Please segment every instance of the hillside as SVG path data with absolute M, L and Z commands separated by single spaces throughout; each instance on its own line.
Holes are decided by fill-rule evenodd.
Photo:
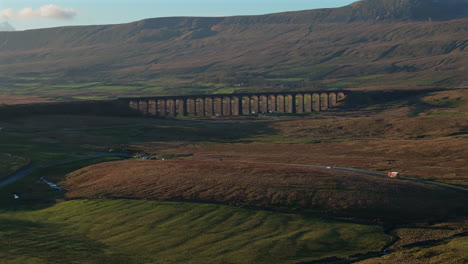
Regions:
M 46 85 L 65 83 L 99 82 L 138 85 L 161 85 L 148 93 L 190 93 L 205 87 L 211 88 L 210 92 L 230 87 L 301 88 L 305 87 L 330 88 L 345 88 L 363 86 L 402 86 L 411 85 L 434 86 L 459 86 L 468 85 L 466 80 L 468 59 L 466 51 L 468 30 L 468 2 L 464 0 L 441 1 L 423 0 L 369 0 L 359 2 L 340 8 L 311 10 L 254 16 L 222 17 L 181 17 L 148 19 L 132 23 L 116 25 L 66 27 L 14 32 L 0 32 L 0 70 L 4 86 L 9 92 L 26 88 L 16 84 L 34 80 L 34 87 L 41 88 Z
M 214 263 L 280 263 L 291 264 L 309 260 L 335 256 L 345 257 L 364 252 L 380 250 L 391 239 L 379 227 L 332 221 L 326 221 L 315 218 L 250 210 L 218 205 L 119 200 L 121 201 L 102 201 L 83 200 L 60 203 L 46 209 L 29 211 L 20 210 L 12 212 L 0 210 L 0 234 L 2 235 L 0 256 L 3 264 L 34 263 L 60 264 L 65 263 L 87 263 L 91 264 L 108 263 Z
M 222 161 L 182 161 L 125 161 L 99 164 L 81 169 L 68 175 L 63 185 L 67 189 L 67 198 L 113 198 L 124 197 L 148 199 L 178 199 L 196 201 L 214 201 L 232 204 L 279 208 L 300 211 L 323 211 L 334 214 L 359 218 L 382 219 L 388 221 L 407 221 L 427 219 L 439 219 L 455 214 L 463 214 L 465 199 L 462 195 L 420 184 L 331 170 L 298 166 L 287 164 L 270 164 Z

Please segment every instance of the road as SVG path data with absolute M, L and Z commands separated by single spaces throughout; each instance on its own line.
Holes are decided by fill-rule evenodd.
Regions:
M 37 170 L 52 166 L 64 164 L 82 160 L 90 159 L 99 157 L 110 156 L 119 156 L 128 158 L 132 155 L 120 154 L 116 154 L 100 152 L 95 152 L 88 156 L 65 160 L 55 162 L 43 165 L 33 167 L 18 171 L 0 182 L 0 188 L 12 183 L 19 179 L 24 177 L 33 172 Z M 293 165 L 308 167 L 326 168 L 330 169 L 348 171 L 354 172 L 367 175 L 382 177 L 388 177 L 387 174 L 367 171 L 358 169 L 350 168 L 308 164 L 288 164 Z M 437 187 L 445 189 L 451 190 L 468 194 L 468 190 L 465 189 L 433 182 L 405 177 L 400 177 L 399 180 L 404 180 L 437 186 Z
M 70 159 L 54 162 L 25 169 L 24 169 L 12 174 L 5 179 L 1 181 L 0 182 L 0 188 L 1 188 L 14 182 L 26 176 L 35 171 L 52 166 L 64 164 L 78 161 L 96 158 L 98 157 L 111 156 L 130 157 L 130 155 L 123 154 L 119 154 L 105 153 L 95 152 L 88 156 Z
M 383 173 L 372 172 L 358 169 L 341 167 L 336 167 L 320 165 L 306 164 L 296 164 L 296 165 L 308 167 L 326 168 L 330 169 L 348 171 L 354 172 L 367 175 L 382 177 L 388 177 L 388 175 Z M 439 183 L 422 180 L 412 178 L 404 177 L 399 177 L 398 180 L 405 180 L 415 182 L 432 185 L 445 189 L 451 190 L 468 194 L 468 190 L 454 186 L 450 186 Z

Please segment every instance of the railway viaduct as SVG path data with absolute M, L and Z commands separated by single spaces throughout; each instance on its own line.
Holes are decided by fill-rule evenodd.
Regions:
M 180 116 L 234 116 L 247 115 L 259 113 L 303 113 L 317 111 L 324 111 L 334 106 L 340 101 L 344 100 L 346 94 L 342 91 L 326 92 L 308 92 L 284 92 L 262 93 L 225 94 L 205 95 L 174 96 L 156 97 L 130 98 L 120 98 L 132 109 L 137 111 L 146 116 L 164 117 L 169 116 L 173 117 Z

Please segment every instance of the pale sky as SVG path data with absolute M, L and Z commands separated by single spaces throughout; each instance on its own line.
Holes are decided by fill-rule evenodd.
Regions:
M 178 16 L 221 16 L 244 15 L 255 15 L 287 11 L 337 7 L 348 5 L 357 0 L 0 0 L 0 23 L 7 22 L 18 30 L 75 25 L 117 24 L 136 21 L 148 18 Z

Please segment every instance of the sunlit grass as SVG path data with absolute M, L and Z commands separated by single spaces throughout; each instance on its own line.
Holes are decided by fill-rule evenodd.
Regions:
M 119 200 L 107 201 L 77 200 L 58 204 L 43 210 L 14 212 L 6 211 L 0 212 L 1 257 L 4 263 L 67 263 L 209 263 L 291 263 L 330 256 L 338 256 L 345 257 L 356 253 L 379 250 L 390 238 L 382 232 L 381 227 L 327 221 L 311 218 L 270 212 L 249 210 L 219 205 L 187 203 L 140 201 Z

